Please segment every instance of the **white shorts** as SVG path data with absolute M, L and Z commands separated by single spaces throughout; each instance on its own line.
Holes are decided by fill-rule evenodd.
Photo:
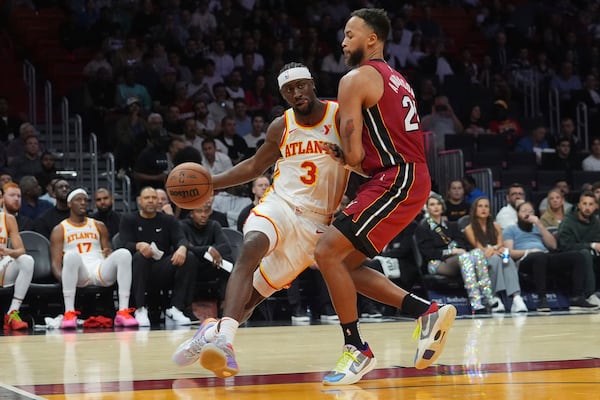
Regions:
M 293 207 L 274 192 L 270 192 L 251 212 L 244 226 L 244 234 L 253 231 L 259 231 L 265 233 L 270 239 L 270 250 L 254 273 L 253 286 L 265 298 L 269 297 L 275 292 L 287 286 L 307 267 L 314 264 L 314 248 L 320 236 L 327 228 L 331 218 L 303 211 Z
M 16 261 L 12 257 L 8 256 L 4 256 L 0 258 L 0 287 L 8 287 L 14 285 L 14 278 L 8 272 L 9 265 Z
M 100 275 L 101 270 L 100 269 L 100 264 L 94 264 L 90 265 L 84 264 L 83 268 L 87 271 L 87 276 L 79 274 L 79 279 L 77 283 L 77 287 L 83 287 L 91 285 L 98 286 L 110 286 L 105 283 L 102 279 Z

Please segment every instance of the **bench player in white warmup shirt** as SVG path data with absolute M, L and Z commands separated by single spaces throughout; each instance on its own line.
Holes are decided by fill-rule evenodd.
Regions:
M 0 212 L 0 287 L 7 287 L 14 286 L 13 298 L 10 305 L 7 313 L 4 317 L 4 330 L 20 330 L 28 328 L 28 324 L 21 320 L 19 313 L 20 306 L 26 294 L 32 279 L 34 266 L 34 259 L 29 255 L 25 254 L 25 249 L 20 235 L 18 230 L 18 226 L 14 216 L 4 212 Z M 11 248 L 6 247 L 10 238 L 11 244 Z
M 118 249 L 113 252 L 110 246 L 110 240 L 107 228 L 102 222 L 87 217 L 88 196 L 84 189 L 75 189 L 68 196 L 67 200 L 71 215 L 53 229 L 50 240 L 51 244 L 52 268 L 56 277 L 62 281 L 65 311 L 61 325 L 62 329 L 75 329 L 77 325 L 77 316 L 80 312 L 75 310 L 75 299 L 76 287 L 84 287 L 90 285 L 108 287 L 117 282 L 118 286 L 119 309 L 114 321 L 115 326 L 138 327 L 138 321 L 130 314 L 135 310 L 129 307 L 129 302 L 132 274 L 132 257 L 129 251 L 125 249 Z

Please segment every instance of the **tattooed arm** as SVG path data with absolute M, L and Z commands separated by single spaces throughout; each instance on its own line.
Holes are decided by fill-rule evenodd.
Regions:
M 371 107 L 377 103 L 383 94 L 383 79 L 377 70 L 370 66 L 362 66 L 344 75 L 340 81 L 338 89 L 338 95 L 341 139 L 343 158 L 348 167 L 358 172 L 362 172 L 361 164 L 365 156 L 364 149 L 362 143 L 363 119 L 362 110 Z
M 364 157 L 364 150 L 362 144 L 362 137 L 363 119 L 362 114 L 363 102 L 366 90 L 364 80 L 364 75 L 359 72 L 359 70 L 354 70 L 344 76 L 340 81 L 338 91 L 339 112 L 340 120 L 340 131 L 343 155 L 343 159 L 348 166 L 353 169 L 359 167 Z

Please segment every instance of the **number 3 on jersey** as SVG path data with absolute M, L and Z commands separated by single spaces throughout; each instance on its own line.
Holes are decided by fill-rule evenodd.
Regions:
M 316 181 L 317 167 L 313 162 L 309 161 L 306 161 L 301 164 L 301 168 L 305 169 L 306 170 L 306 174 L 302 176 L 300 176 L 300 180 L 305 184 L 307 185 L 311 185 L 315 183 Z
M 405 129 L 406 133 L 416 131 L 419 129 L 419 117 L 417 113 L 417 108 L 414 99 L 410 98 L 409 96 L 405 95 L 402 99 L 402 105 L 404 109 L 409 108 L 404 119 Z
M 85 242 L 83 243 L 78 243 L 77 246 L 78 252 L 81 254 L 85 253 L 90 252 L 90 251 L 92 247 L 92 243 L 90 242 Z

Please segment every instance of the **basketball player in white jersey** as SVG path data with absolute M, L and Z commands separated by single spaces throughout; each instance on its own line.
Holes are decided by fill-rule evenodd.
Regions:
M 228 282 L 222 318 L 217 325 L 215 320 L 208 320 L 203 323 L 194 337 L 183 343 L 173 355 L 173 361 L 179 365 L 190 365 L 200 358 L 201 365 L 223 378 L 239 373 L 232 346 L 238 325 L 248 319 L 256 305 L 277 291 L 287 286 L 307 267 L 314 264 L 313 253 L 317 240 L 331 222 L 345 191 L 349 172 L 326 153 L 324 143 L 341 144 L 336 122 L 337 103 L 316 98 L 314 81 L 307 67 L 297 63 L 290 63 L 283 67 L 278 79 L 281 94 L 291 107 L 284 115 L 274 120 L 267 129 L 266 140 L 253 157 L 243 161 L 227 171 L 213 177 L 214 189 L 229 187 L 252 181 L 275 163 L 273 182 L 258 205 L 252 210 L 244 226 L 244 244 Z
M 20 235 L 15 217 L 3 211 L 0 214 L 0 287 L 7 287 L 14 286 L 13 297 L 7 313 L 4 317 L 4 330 L 20 330 L 28 328 L 28 324 L 22 320 L 19 314 L 19 310 L 22 302 L 25 297 L 32 279 L 34 266 L 34 259 L 29 255 L 25 254 L 25 249 Z M 11 244 L 11 248 L 6 247 L 10 239 Z
M 130 314 L 135 310 L 129 307 L 129 301 L 132 276 L 132 255 L 127 249 L 118 249 L 113 252 L 110 246 L 110 240 L 107 228 L 102 222 L 87 217 L 88 196 L 84 189 L 74 189 L 68 196 L 67 201 L 70 211 L 70 216 L 54 228 L 50 236 L 51 248 L 52 266 L 54 274 L 62 283 L 65 308 L 65 312 L 61 325 L 61 329 L 76 329 L 79 312 L 75 310 L 75 299 L 76 287 L 84 287 L 90 285 L 108 287 L 117 282 L 119 307 L 114 322 L 115 326 L 130 327 L 138 327 L 138 321 Z

